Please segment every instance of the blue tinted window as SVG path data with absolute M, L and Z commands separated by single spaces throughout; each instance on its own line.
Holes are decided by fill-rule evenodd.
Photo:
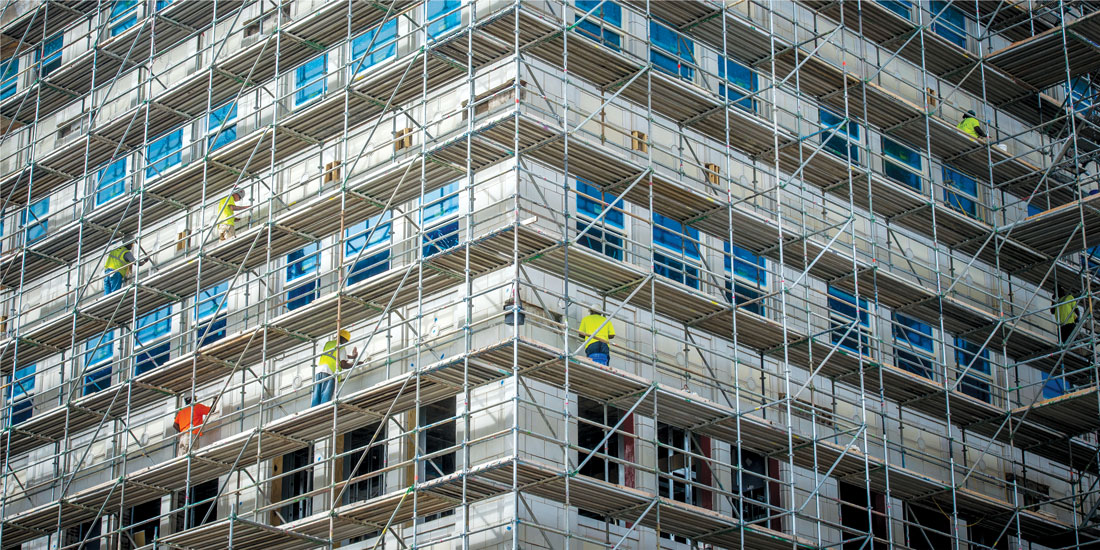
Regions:
M 882 137 L 882 148 L 884 155 L 884 173 L 890 178 L 906 185 L 919 192 L 922 188 L 920 173 L 922 166 L 921 156 L 914 150 L 887 138 Z
M 602 44 L 618 52 L 621 45 L 621 36 L 614 28 L 622 26 L 622 7 L 609 0 L 602 2 L 598 0 L 576 0 L 575 7 L 583 13 L 575 14 L 576 30 L 580 35 Z M 584 13 L 590 13 L 589 17 L 584 17 Z
M 857 123 L 850 121 L 845 122 L 844 118 L 823 109 L 819 109 L 819 115 L 821 123 L 824 127 L 821 132 L 825 149 L 843 158 L 850 158 L 853 163 L 859 163 L 858 142 L 860 138 L 860 128 Z M 831 130 L 836 127 L 835 133 Z
M 767 285 L 767 275 L 764 258 L 736 245 L 725 242 L 724 247 L 725 251 L 724 262 L 724 267 L 727 273 L 731 272 L 737 276 L 759 285 Z
M 1043 398 L 1048 399 L 1061 396 L 1067 393 L 1067 385 L 1063 378 L 1051 378 L 1049 373 L 1041 371 L 1041 376 L 1044 381 L 1043 392 Z
M 19 58 L 14 56 L 0 61 L 0 100 L 6 99 L 16 94 L 17 88 L 19 65 Z
M 165 8 L 172 4 L 173 0 L 156 0 L 155 9 L 158 11 Z
M 203 319 L 224 311 L 226 308 L 226 297 L 228 289 L 228 281 L 227 281 L 201 291 L 197 297 L 196 314 L 196 319 Z
M 97 175 L 96 204 L 97 206 L 106 202 L 115 197 L 121 195 L 125 191 L 127 171 L 127 158 L 122 158 L 110 164 L 106 167 L 100 170 Z
M 429 192 L 424 195 L 421 217 L 421 225 L 427 226 L 440 220 L 451 216 L 458 213 L 459 207 L 459 198 L 457 193 L 458 187 L 458 182 L 454 182 L 439 189 Z
M 700 254 L 697 242 L 699 237 L 699 230 L 689 227 L 685 228 L 681 223 L 658 213 L 654 213 L 653 242 L 660 247 L 654 254 L 655 268 L 655 273 L 695 288 L 699 288 L 698 269 L 690 260 L 700 261 Z
M 866 300 L 861 298 L 857 300 L 854 296 L 840 289 L 830 286 L 828 290 L 828 307 L 830 311 L 830 323 L 832 331 L 832 343 L 837 344 L 852 351 L 869 355 L 869 319 L 868 304 Z M 848 328 L 854 322 L 856 323 L 854 327 Z
M 615 194 L 602 192 L 596 187 L 582 180 L 577 180 L 577 207 L 578 213 L 593 219 L 597 218 L 603 210 L 605 204 L 614 204 L 614 208 L 608 211 L 601 219 L 604 223 L 609 224 L 620 229 L 624 228 L 623 200 L 616 201 Z
M 39 77 L 44 78 L 62 65 L 63 32 L 56 35 L 44 41 L 36 52 L 36 59 L 39 65 Z
M 933 363 L 934 343 L 931 326 L 905 315 L 895 314 L 894 319 L 895 323 L 892 328 L 895 344 L 897 367 L 930 379 L 933 378 Z
M 215 150 L 224 145 L 233 141 L 237 138 L 237 131 L 235 121 L 237 117 L 237 106 L 236 102 L 232 102 L 223 105 L 211 111 L 208 117 L 208 147 L 210 151 Z
M 288 283 L 317 272 L 319 264 L 319 243 L 313 243 L 287 255 L 286 279 Z M 318 280 L 314 279 L 298 285 L 287 292 L 288 308 L 292 310 L 310 303 L 317 295 L 316 290 L 318 286 Z
M 352 40 L 352 59 L 350 64 L 354 72 L 358 73 L 396 55 L 396 41 L 397 19 L 390 19 L 381 25 L 370 30 Z
M 146 346 L 169 334 L 171 330 L 171 305 L 166 305 L 137 319 L 136 344 L 139 346 Z
M 425 257 L 453 248 L 459 244 L 459 222 L 456 220 L 449 223 L 437 226 L 425 232 L 423 238 L 424 245 L 423 250 L 423 254 Z
M 933 0 L 931 7 L 932 17 L 940 16 L 932 24 L 933 32 L 960 47 L 965 49 L 967 45 L 966 34 L 966 17 L 961 11 L 942 0 Z
M 295 105 L 301 105 L 325 93 L 327 83 L 326 78 L 327 54 L 324 54 L 298 67 L 295 71 Z
M 963 375 L 957 386 L 960 391 L 977 399 L 987 402 L 991 401 L 989 378 L 991 371 L 989 360 L 989 350 L 961 338 L 955 338 L 956 347 L 955 354 L 956 366 L 960 374 L 965 370 L 967 374 Z
M 731 59 L 724 59 L 719 55 L 719 78 L 725 80 L 719 86 L 719 94 L 731 101 L 735 105 L 749 111 L 755 111 L 755 100 L 749 95 L 758 90 L 758 84 L 757 75 L 746 66 Z
M 35 385 L 35 380 L 36 364 L 31 364 L 15 370 L 14 375 L 11 379 L 11 398 L 14 400 L 30 394 L 33 392 Z
M 654 46 L 650 51 L 650 60 L 657 68 L 674 75 L 678 75 L 687 79 L 692 79 L 694 72 L 694 63 L 693 44 L 691 40 L 677 34 L 669 28 L 654 21 L 650 21 L 650 39 Z
M 577 241 L 580 245 L 618 260 L 623 260 L 623 247 L 624 243 L 621 234 L 600 224 L 593 224 L 589 227 L 590 222 L 579 218 L 576 225 L 579 236 Z
M 461 13 L 458 9 L 460 5 L 460 0 L 427 0 L 425 9 L 427 24 L 427 32 L 429 40 L 436 38 L 457 27 L 461 24 Z
M 287 257 L 286 277 L 288 282 L 299 278 L 317 271 L 319 264 L 319 243 L 312 243 L 296 251 L 290 253 Z
M 164 339 L 171 334 L 171 305 L 166 305 L 138 319 L 135 335 L 135 362 L 134 375 L 137 376 L 167 362 L 170 354 L 170 343 Z
M 944 183 L 944 201 L 949 207 L 975 218 L 979 217 L 977 211 L 977 200 L 978 188 L 976 180 L 944 165 L 942 172 Z
M 137 0 L 116 0 L 113 4 L 111 9 L 109 18 L 110 30 L 110 36 L 115 36 L 123 32 L 136 24 L 137 20 L 136 6 L 138 5 Z
M 11 410 L 9 418 L 9 426 L 15 426 L 30 419 L 33 411 L 33 400 L 29 399 L 25 399 L 11 404 Z
M 900 16 L 908 20 L 911 20 L 911 9 L 912 3 L 908 0 L 877 0 L 878 3 Z
M 146 152 L 148 166 L 146 170 L 146 177 L 151 178 L 163 173 L 169 168 L 180 164 L 182 160 L 182 143 L 183 129 L 180 128 L 154 141 L 148 145 Z
M 1081 110 L 1090 106 L 1093 102 L 1093 89 L 1089 80 L 1086 76 L 1078 76 L 1071 78 L 1070 83 L 1067 87 L 1068 94 L 1072 101 L 1073 110 Z
M 85 395 L 106 389 L 110 384 L 111 367 L 110 362 L 113 356 L 114 348 L 113 331 L 107 331 L 98 337 L 90 340 L 85 344 L 84 379 L 83 394 Z
M 389 245 L 391 238 L 391 215 L 388 211 L 382 214 L 356 224 L 349 228 L 345 229 L 345 260 L 353 260 L 354 264 L 350 268 L 346 284 L 351 285 L 385 272 L 389 269 L 390 252 L 388 246 L 383 249 L 382 245 Z
M 21 225 L 25 228 L 26 234 L 26 242 L 28 245 L 45 237 L 48 229 L 49 196 L 37 202 L 32 204 L 25 210 L 21 211 L 20 216 Z

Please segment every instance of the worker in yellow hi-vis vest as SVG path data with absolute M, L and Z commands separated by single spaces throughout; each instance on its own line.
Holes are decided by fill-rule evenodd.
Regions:
M 975 139 L 980 141 L 984 140 L 987 136 L 983 129 L 982 130 L 980 121 L 976 117 L 976 113 L 972 110 L 968 110 L 957 126 L 957 128 Z
M 1077 298 L 1063 287 L 1059 286 L 1056 293 L 1055 302 L 1051 310 L 1059 327 L 1060 342 L 1064 347 L 1069 343 L 1075 328 L 1083 310 Z
M 104 295 L 108 295 L 122 288 L 123 284 L 129 277 L 132 271 L 132 267 L 135 262 L 135 258 L 132 251 L 132 244 L 124 244 L 109 251 L 105 262 Z M 138 265 L 144 265 L 148 258 L 143 258 Z
M 246 205 L 239 205 L 238 201 L 242 200 L 243 196 L 240 191 L 235 191 L 230 195 L 218 201 L 218 215 L 217 220 L 219 232 L 219 241 L 225 241 L 235 236 L 235 224 L 238 220 L 235 213 L 246 210 L 250 207 Z
M 316 382 L 313 393 L 311 407 L 331 401 L 336 381 L 340 378 L 341 371 L 351 368 L 358 356 L 357 348 L 353 348 L 351 355 L 347 354 L 346 345 L 350 339 L 350 333 L 343 329 L 339 331 L 339 344 L 336 339 L 328 341 L 324 346 L 323 351 L 319 359 L 319 371 L 316 375 Z

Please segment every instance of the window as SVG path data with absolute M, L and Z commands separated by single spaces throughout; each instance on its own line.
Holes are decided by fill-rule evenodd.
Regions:
M 127 158 L 124 157 L 99 170 L 97 175 L 96 194 L 96 200 L 95 204 L 98 206 L 124 193 L 126 185 L 127 167 Z
M 830 326 L 832 333 L 831 342 L 851 351 L 865 355 L 870 355 L 870 335 L 868 305 L 867 301 L 861 298 L 857 300 L 853 295 L 831 286 L 828 289 L 828 307 L 830 311 Z M 855 322 L 855 326 L 849 328 Z
M 164 364 L 169 360 L 170 351 L 171 315 L 171 305 L 165 305 L 150 313 L 138 318 L 134 346 L 136 353 L 135 357 L 134 376 L 138 376 Z
M 868 490 L 866 486 L 840 482 L 839 487 L 841 524 L 845 529 L 842 534 L 844 542 L 841 550 L 886 550 L 887 544 L 882 541 L 890 540 L 886 520 L 886 501 L 883 494 Z M 862 533 L 871 533 L 875 538 L 873 544 L 869 544 Z
M 345 260 L 350 259 L 354 260 L 354 264 L 349 270 L 346 284 L 349 286 L 387 271 L 390 266 L 390 254 L 389 245 L 391 241 L 391 212 L 386 212 L 345 229 Z
M 11 389 L 8 402 L 10 406 L 8 426 L 14 426 L 31 418 L 33 410 L 32 403 L 32 398 L 35 382 L 35 363 L 16 369 L 13 376 L 9 378 Z
M 114 354 L 114 339 L 112 330 L 86 341 L 85 346 L 84 376 L 83 385 L 83 396 L 104 390 L 110 386 L 111 380 L 111 360 Z
M 200 291 L 196 303 L 196 321 L 201 321 L 205 319 L 211 319 L 206 322 L 197 322 L 196 337 L 197 345 L 202 346 L 216 341 L 226 336 L 226 305 L 228 289 L 228 281 Z
M 114 0 L 109 16 L 109 32 L 111 37 L 118 35 L 135 25 L 137 21 L 137 9 L 138 4 L 137 0 Z
M 943 170 L 944 191 L 944 201 L 948 207 L 963 213 L 973 218 L 980 219 L 977 208 L 978 194 L 978 186 L 976 180 L 960 173 L 944 165 Z
M 159 526 L 159 517 L 161 513 L 161 498 L 157 498 L 129 508 L 129 523 L 126 527 L 129 535 L 139 547 L 152 542 L 157 535 Z
M 732 59 L 725 59 L 719 55 L 718 64 L 718 77 L 724 80 L 719 85 L 719 94 L 729 100 L 732 104 L 749 111 L 756 112 L 755 101 L 750 95 L 758 90 L 758 82 L 756 73 L 744 65 Z
M 213 110 L 208 116 L 207 143 L 209 151 L 213 151 L 237 139 L 237 131 L 235 122 L 237 118 L 237 102 L 229 102 Z
M 361 477 L 383 470 L 386 465 L 386 431 L 378 423 L 346 433 L 343 437 L 344 451 L 350 453 L 343 457 L 342 479 L 346 481 L 354 477 Z M 384 488 L 384 474 L 380 473 L 351 484 L 344 493 L 343 504 L 371 499 L 382 495 Z M 353 471 L 358 463 L 358 469 Z
M 897 367 L 929 379 L 934 379 L 933 363 L 935 359 L 934 352 L 934 343 L 931 326 L 910 317 L 900 314 L 895 314 L 892 332 L 894 337 L 895 357 Z
M 961 377 L 958 386 L 960 392 L 985 402 L 991 402 L 990 384 L 991 376 L 991 368 L 989 360 L 989 349 L 960 338 L 955 338 L 955 356 L 957 371 Z M 962 374 L 965 369 L 966 375 Z
M 658 435 L 657 462 L 659 493 L 661 497 L 702 507 L 710 508 L 711 493 L 692 484 L 710 485 L 709 465 L 694 455 L 710 456 L 709 439 L 698 437 L 684 429 L 658 422 Z M 662 533 L 661 537 L 684 543 L 690 542 L 682 537 Z
M 1082 267 L 1085 267 L 1093 277 L 1100 275 L 1100 244 L 1089 248 L 1082 253 Z
M 931 26 L 933 32 L 965 50 L 967 46 L 966 27 L 966 19 L 964 13 L 943 0 L 933 0 L 931 7 L 932 17 L 939 16 Z
M 697 266 L 701 259 L 698 244 L 699 234 L 698 230 L 690 227 L 685 228 L 680 222 L 654 212 L 653 240 L 660 252 L 654 251 L 655 273 L 696 289 L 699 289 L 699 271 Z
M 594 224 L 577 239 L 579 244 L 618 260 L 623 260 L 624 256 L 624 224 L 623 201 L 616 201 L 614 193 L 605 193 L 598 188 L 582 180 L 577 180 L 576 184 L 578 192 L 576 201 L 578 214 L 577 227 L 578 232 L 582 231 L 603 212 L 605 205 L 614 204 L 598 222 Z
M 30 205 L 27 209 L 20 212 L 20 221 L 25 230 L 26 244 L 28 245 L 42 239 L 47 235 L 48 228 L 49 196 L 39 201 Z
M 455 446 L 457 441 L 455 417 L 456 409 L 456 401 L 452 398 L 421 406 L 418 417 L 421 428 L 421 442 L 423 455 L 431 455 Z M 423 475 L 421 479 L 426 481 L 438 478 L 453 473 L 456 467 L 456 456 L 454 451 L 422 460 Z
M 1088 78 L 1085 74 L 1071 79 L 1066 87 L 1067 94 L 1071 98 L 1072 109 L 1076 111 L 1084 110 L 1092 105 L 1094 100 L 1094 91 Z
M 311 491 L 313 487 L 312 447 L 305 447 L 281 456 L 282 470 L 275 473 L 284 476 L 278 480 L 281 486 L 280 496 L 281 500 L 294 499 Z M 312 498 L 307 497 L 297 499 L 283 505 L 280 509 L 280 514 L 285 522 L 296 521 L 312 514 Z
M 612 433 L 608 438 L 607 433 L 623 418 L 621 412 L 616 408 L 606 406 L 597 401 L 578 396 L 578 413 L 577 434 L 578 446 L 582 449 L 578 455 L 578 463 L 586 461 L 579 474 L 617 484 L 622 484 L 622 468 L 618 462 L 603 458 L 599 455 L 604 455 L 614 458 L 622 458 L 621 448 L 625 444 L 633 445 L 630 438 L 620 437 L 619 433 Z M 579 515 L 602 521 L 612 520 L 597 513 L 581 509 Z M 588 459 L 594 450 L 597 454 Z
M 14 56 L 0 61 L 0 100 L 6 99 L 14 95 L 17 90 L 19 66 L 19 58 Z
M 661 24 L 654 21 L 650 21 L 650 39 L 654 47 L 650 49 L 650 60 L 659 69 L 669 73 L 689 80 L 693 78 L 694 70 L 693 42 Z
M 743 310 L 760 315 L 765 315 L 765 309 L 762 301 L 757 301 L 762 295 L 762 289 L 767 287 L 767 275 L 764 258 L 727 241 L 724 245 L 724 267 L 727 275 L 726 284 L 726 299 L 739 306 L 744 303 Z
M 452 29 L 457 28 L 461 23 L 461 13 L 458 9 L 460 5 L 460 0 L 428 0 L 425 4 L 425 9 L 427 25 L 427 34 L 429 40 L 435 39 L 443 35 Z
M 819 109 L 820 122 L 825 127 L 821 132 L 824 149 L 842 158 L 848 159 L 853 163 L 859 163 L 859 156 L 858 143 L 860 139 L 860 127 L 856 122 L 847 121 L 843 118 L 823 109 Z M 837 128 L 834 133 L 833 128 Z
M 879 4 L 907 20 L 911 20 L 911 10 L 912 2 L 909 0 L 877 0 Z
M 150 143 L 147 147 L 146 154 L 148 166 L 146 170 L 146 178 L 152 178 L 164 172 L 169 168 L 178 165 L 182 162 L 183 129 L 179 128 Z
M 212 480 L 192 486 L 189 492 L 188 501 L 194 506 L 187 510 L 185 528 L 191 528 L 215 521 L 217 517 L 217 496 L 219 492 L 219 479 Z
M 425 194 L 421 211 L 421 226 L 424 230 L 423 241 L 423 256 L 426 257 L 449 249 L 458 245 L 459 239 L 459 226 L 457 218 L 459 207 L 458 182 L 454 182 L 437 190 Z
M 1066 393 L 1068 384 L 1063 378 L 1051 378 L 1050 373 L 1041 371 L 1041 377 L 1044 382 L 1042 399 L 1048 399 L 1058 397 Z
M 326 90 L 326 76 L 327 54 L 324 54 L 300 66 L 295 71 L 295 87 L 294 102 L 295 106 L 301 105 L 323 94 Z
M 621 36 L 617 30 L 622 27 L 622 7 L 610 0 L 575 0 L 575 7 L 580 13 L 575 14 L 575 21 L 580 21 L 576 26 L 576 32 L 615 51 L 619 51 L 621 46 Z M 593 12 L 581 22 L 584 13 Z
M 287 286 L 292 287 L 290 283 L 307 276 L 317 273 L 319 265 L 319 243 L 313 243 L 287 255 L 286 277 Z M 287 295 L 287 306 L 289 310 L 296 309 L 313 301 L 317 295 L 318 282 L 315 277 L 310 280 L 289 289 Z
M 74 528 L 67 529 L 65 533 L 65 545 L 84 550 L 100 550 L 103 538 L 101 538 L 101 519 L 97 519 L 81 524 Z
M 353 73 L 357 74 L 395 55 L 397 50 L 396 43 L 397 19 L 393 18 L 359 36 L 352 40 L 352 58 L 350 63 Z
M 36 61 L 38 65 L 39 78 L 44 78 L 54 71 L 61 67 L 62 61 L 63 33 L 59 33 L 43 42 L 36 51 Z
M 890 139 L 882 137 L 882 149 L 884 157 L 883 169 L 886 176 L 919 192 L 922 188 L 921 180 L 922 162 L 920 155 L 914 150 Z
M 171 5 L 174 0 L 156 0 L 155 7 L 155 11 L 159 11 Z
M 767 461 L 763 456 L 741 448 L 734 447 L 730 449 L 732 472 L 731 478 L 732 492 L 741 496 L 741 509 L 735 508 L 734 514 L 744 513 L 742 517 L 745 522 L 762 520 L 768 516 L 769 489 L 768 484 Z
M 907 502 L 903 502 L 906 523 L 905 528 L 905 535 L 909 550 L 941 550 L 952 546 L 952 538 L 950 534 L 953 530 L 951 515 L 941 513 L 938 509 L 930 509 L 913 506 Z

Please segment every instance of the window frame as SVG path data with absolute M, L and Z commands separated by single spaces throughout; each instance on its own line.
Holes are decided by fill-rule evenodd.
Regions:
M 390 265 L 390 249 L 393 239 L 393 228 L 392 211 L 388 210 L 344 229 L 344 262 L 355 261 L 347 267 L 345 286 L 350 286 L 371 278 L 388 270 Z M 376 226 L 380 227 L 372 235 L 371 230 Z M 361 239 L 363 244 L 357 244 Z M 370 235 L 370 241 L 366 240 Z
M 741 304 L 755 300 L 767 292 L 768 286 L 766 261 L 764 257 L 728 241 L 724 241 L 723 260 L 724 270 L 726 274 L 726 298 L 737 307 L 746 311 L 762 316 L 766 315 L 766 307 L 762 300 L 745 305 Z
M 146 159 L 145 178 L 150 179 L 162 176 L 172 168 L 182 165 L 182 156 L 184 141 L 183 126 L 159 136 L 145 147 Z
M 62 66 L 63 61 L 62 57 L 64 46 L 64 32 L 62 31 L 44 40 L 40 43 L 39 47 L 35 49 L 36 65 L 39 78 L 45 78 Z
M 107 389 L 111 386 L 112 365 L 115 354 L 114 328 L 89 339 L 85 341 L 83 354 L 84 356 L 82 378 L 82 395 L 86 395 Z
M 459 245 L 459 225 L 458 221 L 461 214 L 461 198 L 463 189 L 459 187 L 459 181 L 455 181 L 440 188 L 426 193 L 421 200 L 420 217 L 420 225 L 423 235 L 421 241 L 423 258 L 446 251 Z
M 575 13 L 574 20 L 574 31 L 582 36 L 614 51 L 621 51 L 623 26 L 622 25 L 622 6 L 610 0 L 579 0 L 574 0 L 574 9 L 580 13 Z M 587 18 L 583 16 L 591 12 Z
M 96 173 L 95 196 L 95 206 L 99 206 L 125 193 L 128 180 L 128 155 L 102 166 Z
M 956 389 L 960 392 L 987 403 L 993 403 L 993 388 L 994 378 L 988 345 L 984 347 L 956 335 L 954 354 L 956 366 Z M 962 374 L 965 368 L 967 373 Z
M 888 179 L 906 186 L 920 194 L 923 190 L 923 160 L 918 149 L 903 144 L 899 141 L 882 135 L 881 140 L 881 145 L 883 164 L 883 173 Z M 894 149 L 904 151 L 909 158 L 904 160 Z M 901 172 L 891 173 L 896 170 Z
M 136 0 L 115 0 L 112 5 L 108 14 L 109 37 L 114 37 L 126 31 L 137 23 L 137 9 L 140 3 Z M 122 22 L 118 20 L 125 18 Z
M 694 42 L 676 31 L 668 25 L 652 19 L 649 22 L 649 61 L 657 68 L 666 73 L 689 81 L 694 79 L 696 60 L 694 50 Z M 672 43 L 658 41 L 660 36 L 670 33 L 675 45 L 675 50 Z
M 18 92 L 19 74 L 19 55 L 14 55 L 0 62 L 0 101 L 7 99 L 13 96 Z
M 237 136 L 238 101 L 231 100 L 212 110 L 207 115 L 207 150 L 212 152 L 236 140 Z
M 396 56 L 397 52 L 397 18 L 393 18 L 372 27 L 351 40 L 349 65 L 353 76 L 360 74 L 372 67 Z M 369 51 L 365 49 L 371 45 L 372 40 L 376 41 Z M 380 37 L 375 39 L 376 33 Z
M 286 258 L 285 275 L 285 284 L 287 295 L 287 306 L 288 310 L 296 309 L 312 302 L 317 296 L 318 282 L 317 278 L 320 268 L 321 254 L 319 242 L 313 242 L 288 254 Z
M 29 245 L 44 239 L 48 235 L 49 227 L 48 227 L 50 208 L 50 197 L 47 196 L 29 205 L 20 211 L 20 224 L 25 234 L 25 244 Z M 27 220 L 28 214 L 33 219 L 29 223 Z
M 427 37 L 427 42 L 437 40 L 461 26 L 462 21 L 461 0 L 425 0 L 424 5 L 424 26 Z M 433 10 L 433 6 L 439 7 Z
M 871 356 L 871 340 L 872 336 L 869 303 L 865 298 L 858 297 L 829 284 L 827 292 L 827 307 L 829 314 L 831 342 L 851 352 L 869 357 Z M 857 320 L 856 325 L 850 332 L 846 326 Z M 859 347 L 855 348 L 845 343 L 854 340 Z M 841 310 L 854 310 L 855 316 Z
M 964 13 L 943 0 L 932 0 L 930 7 L 930 18 L 937 18 L 930 26 L 933 33 L 964 50 L 968 50 L 968 19 Z
M 700 286 L 700 270 L 702 266 L 702 255 L 699 229 L 686 226 L 674 219 L 653 211 L 652 241 L 654 245 L 653 260 L 655 273 L 679 283 L 698 290 Z M 680 243 L 678 247 L 658 239 L 658 234 L 666 234 Z M 669 275 L 677 271 L 680 276 Z M 658 252 L 658 247 L 666 252 Z
M 930 325 L 911 316 L 895 312 L 891 329 L 893 340 L 895 367 L 932 380 L 936 380 L 935 369 L 936 357 L 934 331 Z
M 861 143 L 861 129 L 859 123 L 844 118 L 823 107 L 819 107 L 819 122 L 822 127 L 821 134 L 822 149 L 833 154 L 842 159 L 849 160 L 853 164 L 860 164 L 859 147 Z M 845 143 L 848 154 L 847 158 L 841 151 L 845 149 L 837 143 Z M 832 128 L 836 128 L 835 133 Z
M 945 164 L 942 169 L 943 204 L 948 208 L 954 210 L 977 220 L 983 220 L 979 206 L 981 202 L 981 187 L 977 179 L 965 174 L 958 170 Z M 973 193 L 961 185 L 968 183 L 967 187 L 973 186 Z
M 747 65 L 728 57 L 718 55 L 719 95 L 728 100 L 734 105 L 749 112 L 757 112 L 757 101 L 753 95 L 759 90 L 759 82 L 758 75 Z M 748 76 L 747 84 L 750 86 L 747 88 L 740 82 L 731 78 L 731 74 L 736 73 L 747 72 Z M 730 90 L 730 85 L 736 87 L 739 91 Z M 731 72 L 731 66 L 738 70 Z
M 294 69 L 294 87 L 293 92 L 295 108 L 309 103 L 315 99 L 324 95 L 327 90 L 328 64 L 328 54 L 327 52 L 313 58 Z
M 623 261 L 625 257 L 626 226 L 625 221 L 625 204 L 612 193 L 603 191 L 590 182 L 582 179 L 575 179 L 578 244 L 616 260 Z M 603 214 L 605 207 L 607 212 Z
M 170 357 L 172 330 L 172 304 L 167 304 L 137 319 L 133 345 L 134 353 L 134 376 L 138 376 L 163 365 Z

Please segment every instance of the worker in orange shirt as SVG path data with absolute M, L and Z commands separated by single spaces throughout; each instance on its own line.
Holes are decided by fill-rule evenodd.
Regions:
M 206 417 L 210 412 L 211 408 L 200 403 L 192 406 L 190 397 L 184 396 L 184 401 L 186 405 L 177 413 L 173 426 L 180 434 L 178 443 L 177 456 L 185 455 L 191 450 L 197 449 L 202 426 Z

